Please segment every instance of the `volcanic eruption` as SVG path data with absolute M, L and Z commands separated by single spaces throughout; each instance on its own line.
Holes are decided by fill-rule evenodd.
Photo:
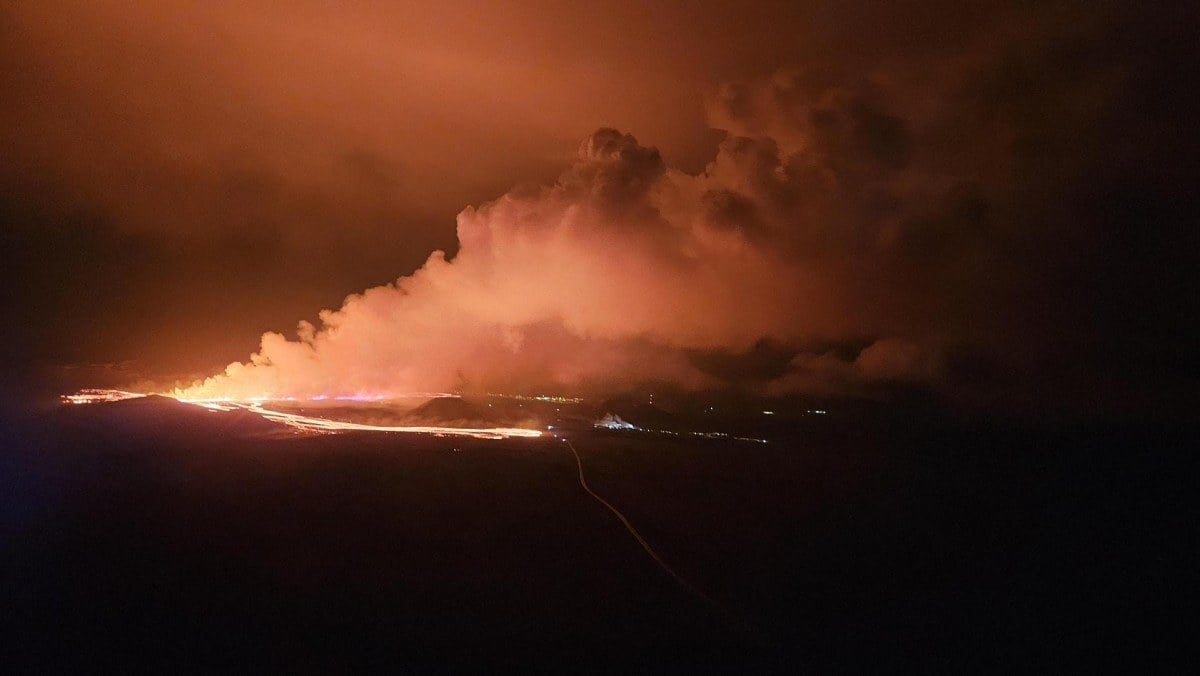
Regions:
M 912 146 L 910 124 L 890 110 L 887 92 L 844 85 L 817 72 L 785 74 L 720 91 L 710 103 L 710 118 L 727 133 L 713 161 L 697 176 L 668 168 L 658 151 L 615 129 L 599 129 L 581 143 L 575 162 L 552 185 L 520 187 L 491 202 L 463 210 L 457 218 L 458 252 L 452 257 L 436 250 L 414 274 L 346 298 L 340 309 L 321 311 L 319 325 L 301 321 L 294 338 L 268 332 L 248 362 L 230 364 L 223 373 L 174 390 L 184 399 L 308 398 L 430 391 L 598 391 L 665 382 L 688 390 L 730 385 L 710 357 L 724 355 L 745 367 L 767 345 L 778 355 L 774 370 L 735 369 L 755 392 L 784 393 L 801 389 L 838 388 L 874 379 L 933 380 L 941 370 L 940 348 L 958 336 L 952 307 L 943 308 L 943 321 L 930 326 L 919 301 L 924 285 L 962 274 L 957 259 L 921 261 L 923 272 L 913 278 L 914 253 L 905 244 L 931 218 L 947 218 L 981 201 L 983 189 L 939 166 L 946 158 L 919 156 Z M 974 252 L 970 234 L 949 245 Z M 848 356 L 837 345 L 858 344 Z

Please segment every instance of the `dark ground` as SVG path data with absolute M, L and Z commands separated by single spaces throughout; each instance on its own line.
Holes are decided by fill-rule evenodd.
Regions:
M 770 445 L 587 430 L 571 434 L 595 490 L 622 510 L 671 566 L 745 624 L 735 623 L 679 587 L 646 556 L 613 517 L 579 488 L 573 456 L 557 440 L 496 442 L 402 435 L 292 436 L 250 414 L 218 414 L 164 399 L 57 409 L 5 422 L 0 469 L 4 671 L 227 670 L 343 671 L 402 667 L 431 671 L 711 672 L 889 670 L 1144 670 L 1176 665 L 1191 613 L 1184 600 L 1185 560 L 1195 521 L 1190 477 L 1180 470 L 1195 434 L 1164 425 L 1033 425 L 924 418 L 881 420 L 838 418 L 774 429 Z

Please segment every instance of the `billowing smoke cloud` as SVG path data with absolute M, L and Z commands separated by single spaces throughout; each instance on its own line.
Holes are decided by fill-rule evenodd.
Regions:
M 767 390 L 805 388 L 815 346 L 861 341 L 860 354 L 842 358 L 827 354 L 819 376 L 834 383 L 876 379 L 934 380 L 940 371 L 936 343 L 946 336 L 916 333 L 913 308 L 922 277 L 941 274 L 935 259 L 913 284 L 912 258 L 904 249 L 914 219 L 948 201 L 969 220 L 977 195 L 948 176 L 939 182 L 910 170 L 914 148 L 908 125 L 865 92 L 831 82 L 826 72 L 792 73 L 722 90 L 710 106 L 714 126 L 728 131 L 713 162 L 697 176 L 666 168 L 659 152 L 614 129 L 599 129 L 581 144 L 576 162 L 551 186 L 519 189 L 458 216 L 459 251 L 453 260 L 436 251 L 415 274 L 350 297 L 339 310 L 321 312 L 319 327 L 302 322 L 295 340 L 269 332 L 252 359 L 187 390 L 189 396 L 296 396 L 475 389 L 592 389 L 666 381 L 686 387 L 717 387 L 748 379 Z M 797 356 L 780 372 L 755 374 L 749 362 L 764 345 Z M 712 355 L 725 355 L 735 363 L 725 370 L 710 368 Z
M 1064 59 L 1064 43 L 1085 55 L 1101 30 L 1084 27 L 1073 37 L 1058 29 L 1030 32 L 1018 54 L 1003 30 L 954 52 L 907 59 L 868 71 L 809 68 L 721 87 L 707 101 L 710 125 L 724 134 L 707 168 L 693 175 L 667 167 L 658 151 L 614 129 L 599 129 L 580 145 L 577 158 L 553 185 L 520 188 L 458 216 L 459 249 L 452 259 L 437 251 L 412 275 L 348 298 L 339 310 L 321 312 L 319 327 L 302 322 L 295 339 L 269 332 L 250 361 L 184 390 L 187 396 L 301 396 L 424 391 L 601 391 L 659 382 L 692 389 L 733 387 L 770 394 L 856 391 L 905 383 L 951 391 L 990 390 L 1017 399 L 1055 377 L 1083 388 L 1106 354 L 1090 336 L 1113 327 L 1109 315 L 1123 306 L 1090 282 L 1107 263 L 1100 251 L 1125 224 L 1104 219 L 1105 147 L 1135 93 L 1126 62 Z
M 417 268 L 436 247 L 447 251 L 414 275 L 353 298 L 288 338 L 268 333 L 258 356 L 192 391 L 238 396 L 442 389 L 605 389 L 661 380 L 687 387 L 756 390 L 909 392 L 904 384 L 1031 407 L 1075 403 L 1198 411 L 1195 14 L 1132 3 L 614 3 L 601 12 L 575 3 L 451 4 L 430 12 L 429 3 L 8 2 L 0 9 L 0 389 L 23 401 L 31 388 L 53 392 L 97 384 L 81 364 L 122 364 L 94 376 L 115 385 L 180 382 L 247 352 L 265 327 L 285 328 L 348 292 Z M 612 126 L 637 134 L 595 133 L 573 163 L 570 150 L 595 127 Z M 555 183 L 488 202 L 515 182 Z M 454 243 L 451 215 L 469 203 Z

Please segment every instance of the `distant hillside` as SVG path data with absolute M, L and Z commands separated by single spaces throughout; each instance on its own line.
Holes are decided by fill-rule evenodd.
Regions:
M 117 402 L 63 406 L 60 413 L 73 419 L 91 421 L 97 428 L 116 435 L 124 434 L 136 436 L 167 434 L 171 435 L 184 434 L 231 436 L 239 437 L 288 435 L 292 433 L 285 425 L 265 419 L 259 414 L 241 409 L 217 412 L 164 396 L 151 395 Z
M 530 416 L 523 411 L 516 414 L 458 397 L 442 397 L 433 399 L 407 413 L 403 419 L 403 424 L 457 427 L 489 427 L 514 426 L 527 421 Z

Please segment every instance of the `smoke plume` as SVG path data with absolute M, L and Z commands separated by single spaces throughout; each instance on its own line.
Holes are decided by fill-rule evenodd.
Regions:
M 824 73 L 793 73 L 721 91 L 709 107 L 714 125 L 727 131 L 714 160 L 697 176 L 667 168 L 658 151 L 615 129 L 600 129 L 581 143 L 576 160 L 553 185 L 519 189 L 457 216 L 458 254 L 451 260 L 438 250 L 412 275 L 347 298 L 339 310 L 321 312 L 319 327 L 302 321 L 294 338 L 266 333 L 255 356 L 185 390 L 190 397 L 312 396 L 423 391 L 544 389 L 580 391 L 664 381 L 690 388 L 724 386 L 748 372 L 735 366 L 726 374 L 707 366 L 706 356 L 727 355 L 736 362 L 766 344 L 792 354 L 819 345 L 867 339 L 861 353 L 822 374 L 832 380 L 933 378 L 939 370 L 931 340 L 945 337 L 918 335 L 900 317 L 911 317 L 910 283 L 898 284 L 910 259 L 904 255 L 905 227 L 927 204 L 952 201 L 952 208 L 969 211 L 974 194 L 950 177 L 939 183 L 911 172 L 912 139 L 907 124 L 865 93 L 829 83 Z M 807 360 L 801 355 L 781 373 L 748 376 L 766 388 L 787 389 Z
M 1092 228 L 1089 195 L 1103 160 L 1098 153 L 1130 95 L 1127 66 L 1095 61 L 1060 79 L 1062 33 L 1030 35 L 1020 56 L 994 46 L 1008 39 L 989 35 L 955 53 L 898 61 L 865 74 L 814 67 L 720 87 L 706 101 L 710 125 L 723 135 L 705 170 L 692 174 L 667 167 L 659 151 L 614 128 L 598 129 L 580 144 L 575 162 L 551 185 L 521 187 L 457 216 L 458 251 L 452 258 L 437 250 L 411 275 L 347 298 L 340 309 L 322 311 L 318 326 L 302 321 L 294 337 L 265 333 L 256 355 L 182 391 L 188 397 L 317 396 L 433 391 L 596 392 L 662 382 L 687 389 L 734 388 L 769 394 L 861 391 L 900 383 L 946 390 L 1036 388 L 1032 373 L 1069 373 L 1072 363 L 1095 364 L 1087 335 L 1108 320 L 1079 306 L 1099 298 L 1089 286 L 1089 254 L 1108 233 Z M 1083 52 L 1097 34 L 1083 32 L 1075 39 Z

